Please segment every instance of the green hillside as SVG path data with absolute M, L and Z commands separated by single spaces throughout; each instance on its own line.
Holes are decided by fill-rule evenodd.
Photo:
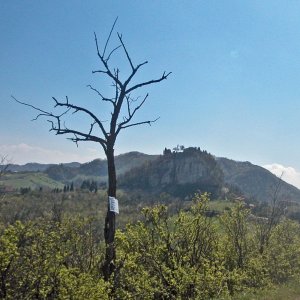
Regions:
M 78 167 L 71 167 L 65 164 L 55 165 L 50 166 L 45 172 L 52 179 L 66 183 L 67 182 L 73 182 L 79 185 L 84 180 L 95 180 L 99 182 L 107 182 L 107 161 L 103 159 L 97 159 L 90 162 L 82 164 Z M 115 163 L 118 176 L 132 169 L 142 165 L 147 162 L 154 160 L 159 156 L 157 155 L 149 155 L 141 153 L 135 151 L 119 155 L 115 157 Z
M 57 181 L 51 178 L 46 174 L 41 172 L 26 172 L 24 173 L 8 173 L 1 177 L 0 182 L 0 186 L 4 186 L 9 188 L 16 189 L 27 187 L 32 189 L 47 188 L 51 189 L 58 188 L 63 188 L 63 183 Z
M 291 203 L 295 202 L 300 203 L 300 190 L 293 186 L 285 182 L 267 170 L 259 166 L 252 164 L 249 162 L 240 162 L 224 158 L 216 158 L 218 164 L 222 170 L 224 175 L 224 179 L 226 183 L 237 188 L 248 198 L 255 199 L 262 202 L 268 202 L 272 200 L 277 186 L 278 190 L 275 196 L 279 199 Z

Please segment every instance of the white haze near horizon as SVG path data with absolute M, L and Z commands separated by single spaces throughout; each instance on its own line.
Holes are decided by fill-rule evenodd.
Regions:
M 15 145 L 0 145 L 0 155 L 7 157 L 9 163 L 22 165 L 31 162 L 47 164 L 51 163 L 56 164 L 60 163 L 77 162 L 83 163 L 88 162 L 100 157 L 101 153 L 100 151 L 93 148 L 87 148 L 87 151 L 83 154 L 79 152 L 69 152 L 47 149 L 38 146 L 34 146 L 23 143 Z M 282 176 L 282 179 L 300 189 L 300 172 L 294 168 L 290 166 L 284 166 L 278 163 L 274 163 L 270 164 L 262 165 L 262 166 L 278 177 Z
M 25 143 L 22 143 L 14 145 L 0 145 L 0 155 L 5 156 L 10 164 L 18 164 L 23 165 L 27 163 L 31 163 L 54 164 L 74 162 L 78 162 L 83 163 L 93 160 L 99 157 L 100 152 L 93 148 L 88 148 L 85 154 L 83 155 L 79 152 L 74 151 L 74 152 L 63 151 L 47 149 L 37 146 L 29 145 Z
M 271 172 L 275 175 L 282 178 L 282 180 L 283 180 L 288 183 L 293 185 L 299 189 L 300 189 L 300 172 L 294 168 L 290 166 L 287 167 L 277 163 L 272 163 L 274 164 L 269 164 L 261 166 L 263 167 Z

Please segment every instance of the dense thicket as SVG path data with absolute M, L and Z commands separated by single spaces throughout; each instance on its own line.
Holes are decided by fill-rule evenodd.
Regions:
M 143 216 L 140 221 L 127 225 L 126 229 L 118 231 L 116 237 L 117 264 L 115 272 L 108 283 L 103 280 L 101 269 L 104 257 L 104 247 L 103 240 L 99 234 L 96 219 L 64 214 L 58 218 L 55 214 L 55 210 L 45 216 L 22 221 L 14 221 L 10 225 L 2 223 L 0 230 L 0 298 L 11 299 L 186 299 L 226 299 L 241 292 L 269 288 L 292 280 L 300 281 L 300 228 L 299 224 L 283 217 L 271 229 L 262 252 L 260 246 L 262 229 L 268 221 L 263 218 L 254 218 L 242 203 L 237 203 L 220 215 L 212 218 L 208 213 L 208 195 L 195 196 L 192 207 L 171 214 L 166 206 L 160 205 L 143 209 Z

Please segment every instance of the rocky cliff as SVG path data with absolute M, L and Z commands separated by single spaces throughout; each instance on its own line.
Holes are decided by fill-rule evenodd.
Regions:
M 198 148 L 187 148 L 180 152 L 165 151 L 163 155 L 152 161 L 150 161 L 143 165 L 133 169 L 120 176 L 119 182 L 122 187 L 141 189 L 158 193 L 163 191 L 180 196 L 184 196 L 199 191 L 206 191 L 216 195 L 219 193 L 223 183 L 223 174 L 216 162 L 213 156 L 205 151 L 202 151 Z

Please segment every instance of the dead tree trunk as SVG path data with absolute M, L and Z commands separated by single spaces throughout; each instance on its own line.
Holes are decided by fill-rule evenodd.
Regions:
M 110 276 L 113 272 L 115 268 L 114 261 L 116 257 L 114 244 L 115 230 L 115 212 L 110 211 L 110 206 L 109 197 L 116 197 L 116 191 L 117 185 L 115 165 L 114 156 L 114 151 L 113 146 L 108 146 L 106 153 L 107 158 L 108 176 L 108 189 L 107 208 L 107 212 L 105 220 L 104 231 L 104 235 L 106 246 L 105 260 L 102 269 L 105 280 L 108 280 Z

